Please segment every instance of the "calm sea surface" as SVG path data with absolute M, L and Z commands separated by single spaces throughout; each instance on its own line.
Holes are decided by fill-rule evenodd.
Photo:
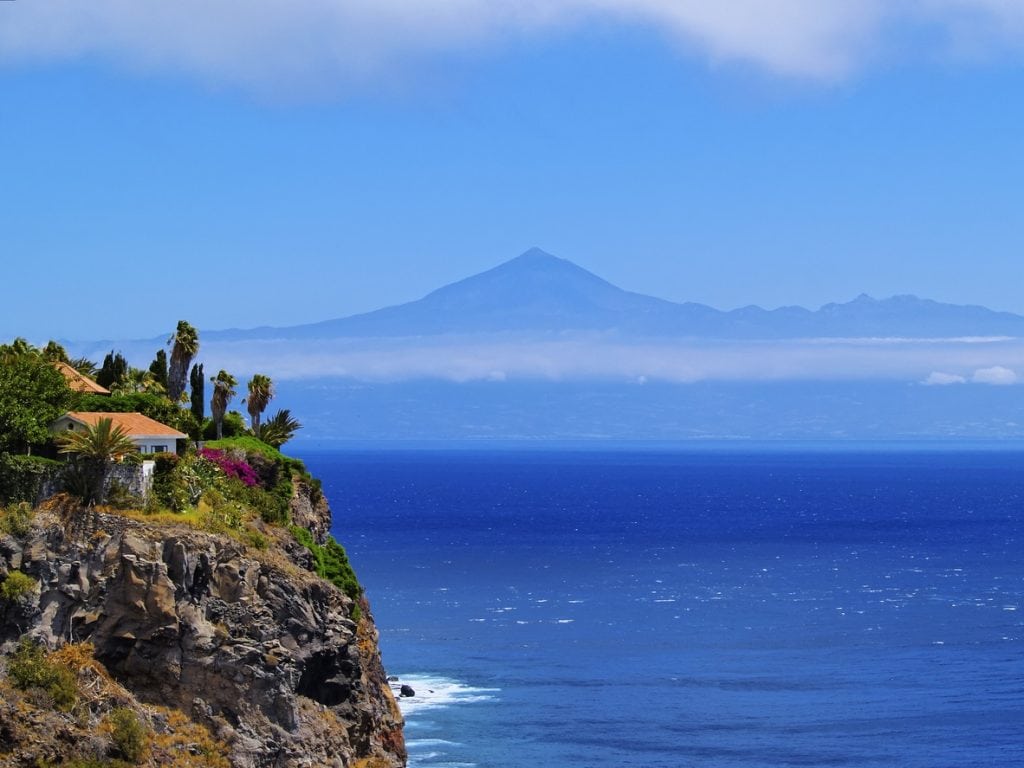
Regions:
M 371 599 L 388 670 L 418 691 L 405 705 L 411 765 L 500 767 L 819 766 L 1024 766 L 1024 454 L 992 452 L 815 453 L 811 452 L 349 452 L 305 454 L 312 471 L 322 477 L 335 514 L 334 533 L 346 546 Z

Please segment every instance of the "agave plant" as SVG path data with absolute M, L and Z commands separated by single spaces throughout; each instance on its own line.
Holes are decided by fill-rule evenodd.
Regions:
M 302 428 L 302 424 L 292 417 L 289 409 L 280 409 L 266 422 L 261 424 L 256 435 L 263 442 L 275 448 L 279 448 L 293 437 L 296 431 Z

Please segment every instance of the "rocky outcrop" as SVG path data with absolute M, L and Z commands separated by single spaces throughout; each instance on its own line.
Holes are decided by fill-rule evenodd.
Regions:
M 310 530 L 316 542 L 321 545 L 325 543 L 330 532 L 332 516 L 328 503 L 319 488 L 315 488 L 304 478 L 297 476 L 293 478 L 293 492 L 290 503 L 290 514 L 292 520 L 295 524 Z
M 0 575 L 17 568 L 38 580 L 37 591 L 1 609 L 0 640 L 8 651 L 24 632 L 53 649 L 67 643 L 89 642 L 108 673 L 138 700 L 179 710 L 229 746 L 231 764 L 245 768 L 354 765 L 401 766 L 406 762 L 401 717 L 385 677 L 369 605 L 363 601 L 358 612 L 348 596 L 310 572 L 309 553 L 283 529 L 267 527 L 263 532 L 270 542 L 264 550 L 231 539 L 182 526 L 154 525 L 117 515 L 80 511 L 67 516 L 41 511 L 27 536 L 0 538 Z M 318 505 L 306 499 L 311 514 Z

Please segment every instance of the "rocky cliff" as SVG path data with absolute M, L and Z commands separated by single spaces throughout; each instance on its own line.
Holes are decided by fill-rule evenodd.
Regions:
M 0 765 L 106 765 L 125 756 L 110 719 L 114 709 L 129 709 L 149 739 L 144 753 L 132 763 L 157 765 L 306 766 L 360 766 L 385 768 L 406 764 L 401 716 L 387 683 L 368 603 L 354 600 L 313 573 L 312 555 L 283 527 L 265 526 L 245 544 L 244 539 L 200 531 L 189 526 L 53 504 L 37 512 L 27 530 L 0 538 L 0 585 L 16 570 L 33 579 L 21 595 L 0 600 L 0 642 L 9 654 L 26 634 L 47 649 L 75 657 L 76 704 L 62 709 L 4 683 L 0 698 Z M 321 540 L 329 527 L 329 509 L 302 484 L 296 484 L 292 516 Z

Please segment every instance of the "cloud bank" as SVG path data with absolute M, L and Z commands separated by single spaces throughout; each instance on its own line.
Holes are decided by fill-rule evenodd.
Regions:
M 473 381 L 539 380 L 552 381 L 609 380 L 638 383 L 651 382 L 691 383 L 709 381 L 765 382 L 780 381 L 892 381 L 927 385 L 972 384 L 1005 385 L 1019 382 L 1015 370 L 1024 369 L 1024 339 L 981 343 L 926 340 L 845 340 L 825 339 L 748 342 L 645 341 L 628 343 L 598 336 L 581 335 L 554 340 L 439 337 L 428 339 L 373 339 L 206 342 L 199 353 L 208 370 L 224 368 L 242 377 L 258 371 L 280 380 L 340 377 L 369 382 L 420 380 Z M 152 344 L 118 345 L 135 365 L 145 366 L 153 356 Z M 69 348 L 73 354 L 102 355 L 107 349 Z
M 995 385 L 1009 385 L 1017 383 L 1018 377 L 1016 373 L 1012 370 L 1003 366 L 995 366 L 976 370 L 973 375 L 971 380 L 976 383 Z
M 594 22 L 646 27 L 659 31 L 685 50 L 715 64 L 739 63 L 776 75 L 827 81 L 848 76 L 886 54 L 906 48 L 909 40 L 926 40 L 932 59 L 938 46 L 944 54 L 977 56 L 1024 49 L 1024 4 L 1014 0 L 704 0 L 300 0 L 173 0 L 49 0 L 0 3 L 0 61 L 23 63 L 99 55 L 134 70 L 183 74 L 212 83 L 271 93 L 330 89 L 377 83 L 407 69 L 425 56 L 488 49 L 524 36 L 569 32 Z

